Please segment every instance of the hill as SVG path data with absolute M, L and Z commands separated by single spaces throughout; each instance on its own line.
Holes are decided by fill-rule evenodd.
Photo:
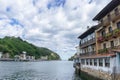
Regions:
M 69 61 L 73 61 L 74 60 L 74 56 L 72 56 L 67 60 Z
M 20 54 L 24 51 L 28 52 L 26 54 L 31 56 L 35 56 L 36 59 L 39 59 L 43 56 L 48 56 L 48 59 L 51 60 L 56 60 L 60 59 L 59 55 L 51 50 L 47 48 L 43 47 L 38 47 L 32 44 L 27 42 L 28 41 L 23 41 L 20 37 L 16 38 L 17 37 L 5 37 L 1 39 L 0 40 L 0 52 L 7 53 L 9 53 L 10 57 L 10 58 L 14 58 L 15 55 L 19 55 Z

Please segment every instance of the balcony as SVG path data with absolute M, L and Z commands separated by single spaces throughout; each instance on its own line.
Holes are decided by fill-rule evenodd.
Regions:
M 115 46 L 111 47 L 98 50 L 98 54 L 108 54 L 113 53 L 114 50 L 119 50 L 120 48 L 120 44 L 119 46 Z
M 92 52 L 88 52 L 80 54 L 80 57 L 86 56 L 90 56 L 96 54 L 96 51 L 90 51 Z
M 83 48 L 93 44 L 95 44 L 95 38 L 94 38 L 90 40 L 89 40 L 86 42 L 82 44 L 80 44 L 80 48 Z
M 98 54 L 104 54 L 108 53 L 108 48 L 104 48 L 106 49 L 102 49 L 98 50 Z
M 112 20 L 112 22 L 114 22 L 119 19 L 120 19 L 120 10 L 119 7 L 117 11 L 113 11 L 108 15 L 110 16 L 108 16 L 101 21 L 101 24 L 104 26 L 108 26 Z
M 97 40 L 100 44 L 101 43 L 105 41 L 107 41 L 111 39 L 116 38 L 119 36 L 120 36 L 119 33 L 120 35 L 120 29 L 116 28 L 118 29 L 113 30 L 112 32 L 108 33 L 103 36 L 98 37 Z

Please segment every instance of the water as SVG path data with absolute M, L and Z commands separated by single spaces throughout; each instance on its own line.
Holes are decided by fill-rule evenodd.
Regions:
M 82 80 L 79 77 L 74 74 L 73 62 L 67 61 L 45 61 L 41 62 L 0 62 L 0 80 Z

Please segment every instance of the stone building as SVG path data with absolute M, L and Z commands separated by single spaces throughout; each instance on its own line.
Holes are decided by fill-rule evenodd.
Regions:
M 10 54 L 8 53 L 3 53 L 2 56 L 3 59 L 7 59 L 10 58 Z
M 26 60 L 26 52 L 24 52 L 20 54 L 20 59 L 22 60 Z
M 44 60 L 48 60 L 48 56 L 41 56 L 41 58 L 39 59 Z
M 98 23 L 99 29 L 96 30 L 96 49 L 97 53 L 101 58 L 98 60 L 99 62 L 100 67 L 102 67 L 101 69 L 104 71 L 106 71 L 110 73 L 113 73 L 113 69 L 116 68 L 115 72 L 118 73 L 120 73 L 120 69 L 119 71 L 120 67 L 120 0 L 112 0 L 109 4 L 96 15 L 93 20 L 96 21 L 100 22 Z
M 79 46 L 80 52 L 79 58 L 80 60 L 80 64 L 81 70 L 88 73 L 89 74 L 93 75 L 93 76 L 101 78 L 105 80 L 120 80 L 120 77 L 116 75 L 120 75 L 120 0 L 112 0 L 109 4 L 102 9 L 93 19 L 93 21 L 98 21 L 98 25 L 90 28 L 78 37 L 80 40 Z

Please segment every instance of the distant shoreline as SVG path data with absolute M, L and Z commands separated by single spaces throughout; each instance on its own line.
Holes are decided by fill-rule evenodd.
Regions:
M 33 62 L 46 61 L 63 61 L 61 60 L 21 60 L 9 59 L 0 59 L 0 62 Z

